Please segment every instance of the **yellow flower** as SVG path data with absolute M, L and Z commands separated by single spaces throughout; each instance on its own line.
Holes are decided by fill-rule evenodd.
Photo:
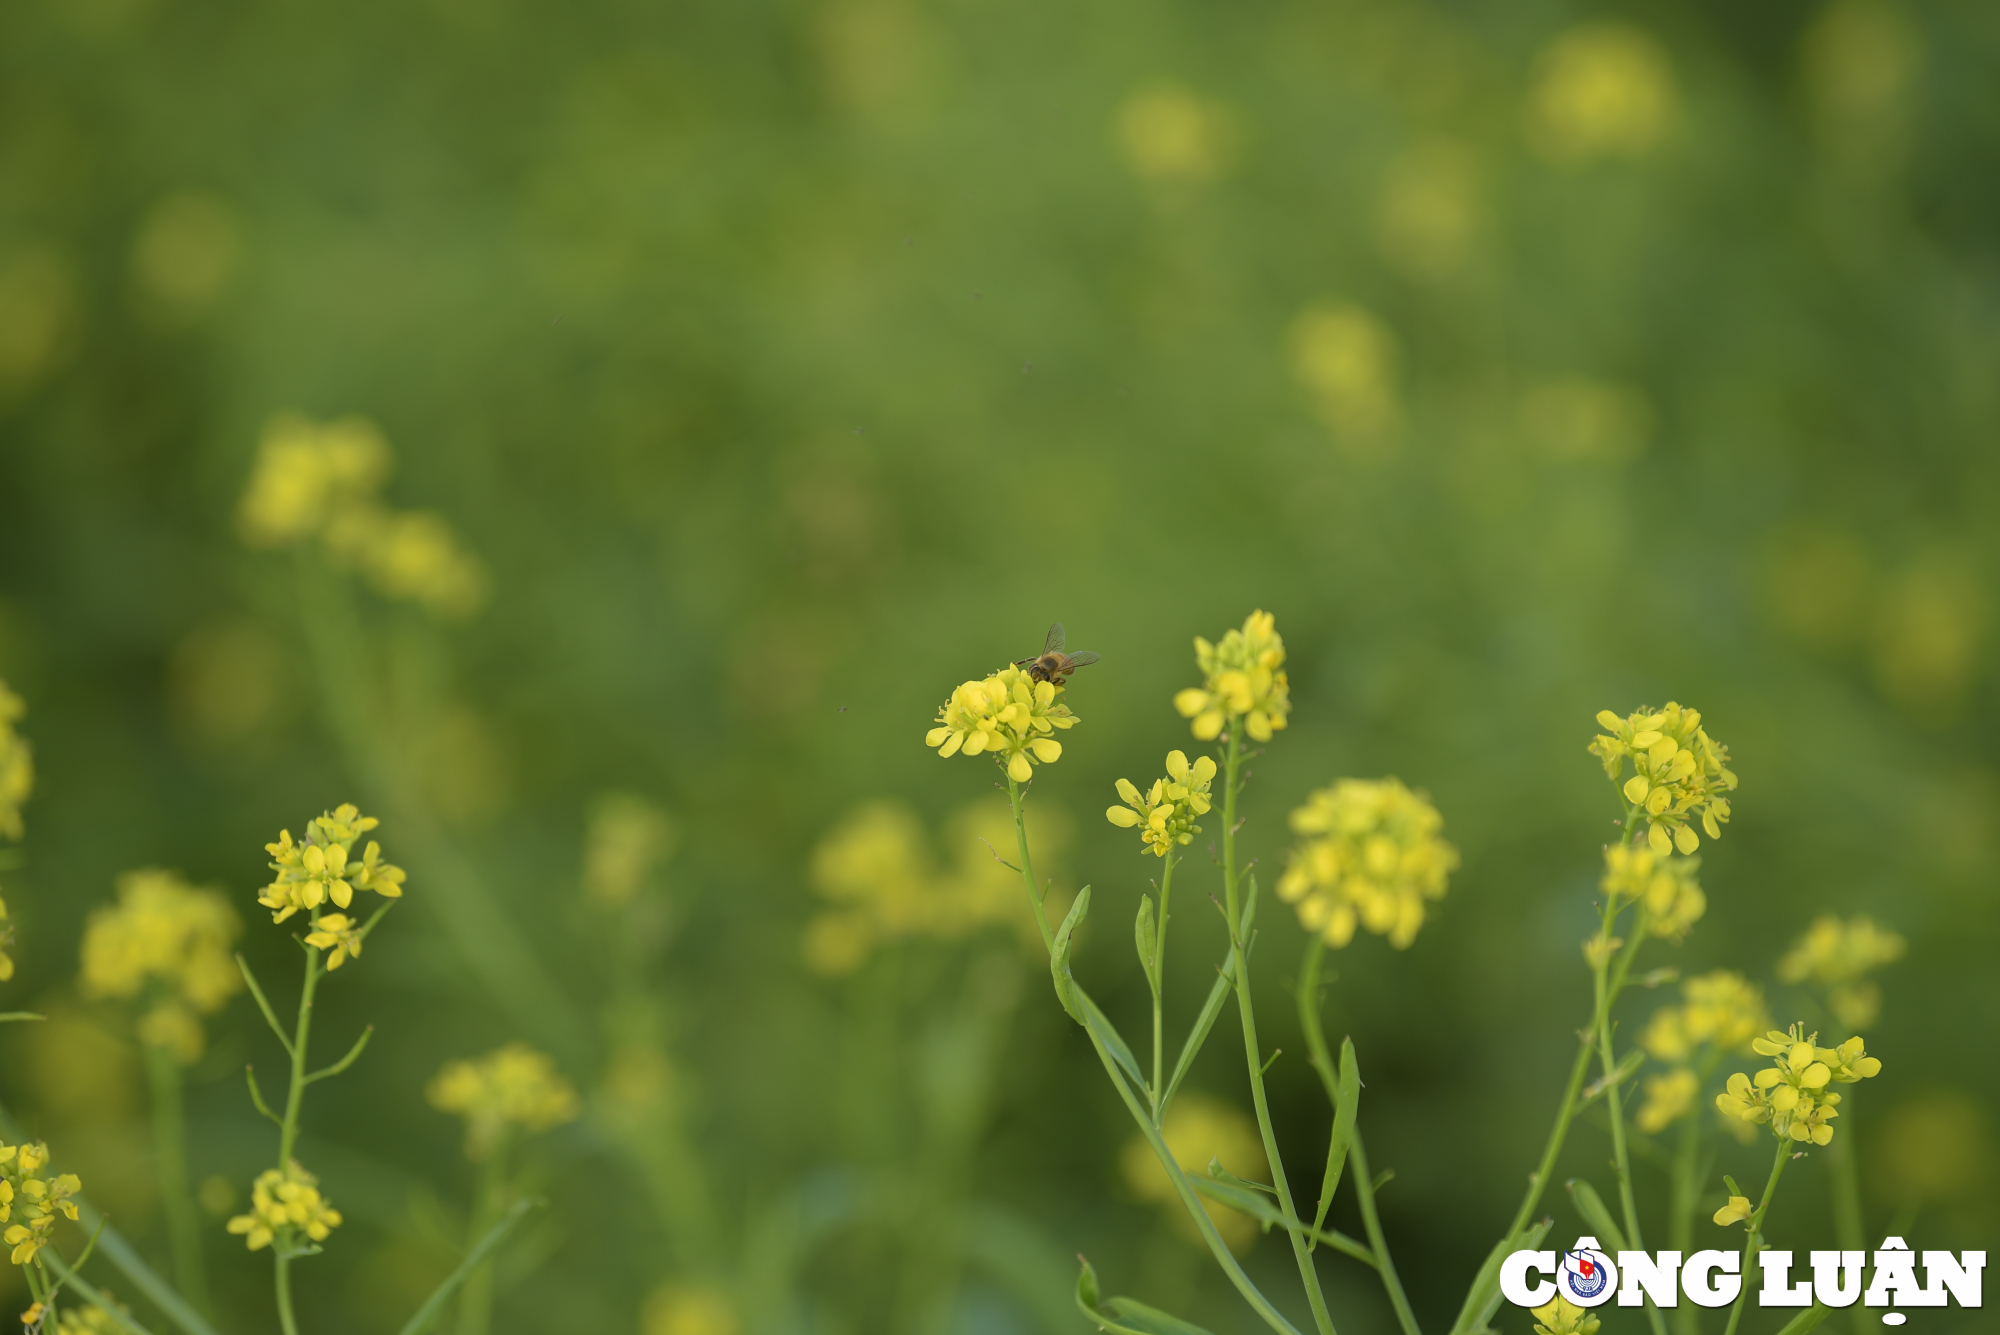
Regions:
M 15 971 L 15 963 L 9 952 L 14 945 L 15 937 L 14 929 L 8 919 L 8 913 L 4 900 L 0 900 L 0 981 L 11 980 Z
M 641 1325 L 643 1335 L 738 1335 L 741 1325 L 734 1306 L 723 1292 L 710 1286 L 668 1283 L 655 1290 L 646 1300 Z
M 1192 721 L 1193 736 L 1203 741 L 1217 739 L 1226 723 L 1241 718 L 1248 733 L 1256 742 L 1269 742 L 1274 731 L 1286 728 L 1289 709 L 1288 678 L 1282 669 L 1286 651 L 1271 614 L 1258 610 L 1249 615 L 1241 630 L 1229 630 L 1218 645 L 1199 637 L 1194 640 L 1198 664 L 1205 677 L 1204 687 L 1183 689 L 1174 698 L 1175 709 Z
M 61 1309 L 59 1328 L 53 1335 L 121 1335 L 131 1328 L 97 1306 L 79 1302 Z M 119 1312 L 129 1315 L 129 1310 L 124 1304 L 116 1303 L 109 1290 L 100 1289 L 100 1296 L 115 1306 Z M 24 1325 L 31 1325 L 24 1317 Z
M 1062 753 L 1061 745 L 1049 733 L 1074 726 L 1079 720 L 1059 699 L 1065 687 L 1050 681 L 1037 682 L 1025 670 L 1009 664 L 980 681 L 963 682 L 939 710 L 935 726 L 927 733 L 926 744 L 945 758 L 960 753 L 975 755 L 991 751 L 1002 761 L 1011 780 L 1023 784 L 1032 778 L 1032 764 L 1056 762 Z
M 31 748 L 28 742 L 17 734 L 14 724 L 25 715 L 26 707 L 21 698 L 0 681 L 0 835 L 19 840 L 25 831 L 19 810 L 32 792 L 34 777 Z
M 1867 1055 L 1863 1041 L 1856 1036 L 1832 1049 L 1815 1046 L 1816 1034 L 1804 1034 L 1800 1025 L 1794 1024 L 1789 1031 L 1771 1031 L 1751 1043 L 1755 1052 L 1773 1058 L 1772 1064 L 1752 1077 L 1739 1073 L 1733 1074 L 1716 1100 L 1718 1111 L 1744 1122 L 1770 1125 L 1777 1137 L 1824 1146 L 1831 1141 L 1840 1095 L 1827 1090 L 1828 1084 L 1852 1084 L 1880 1073 L 1881 1060 Z
M 1425 917 L 1425 902 L 1442 898 L 1460 858 L 1456 849 L 1439 835 L 1443 819 L 1426 796 L 1390 778 L 1376 781 L 1345 779 L 1315 792 L 1290 817 L 1291 828 L 1306 839 L 1293 849 L 1276 889 L 1281 900 L 1296 905 L 1302 924 L 1337 948 L 1347 945 L 1358 925 L 1387 936 L 1396 949 L 1410 946 Z
M 0 1145 L 0 1221 L 10 1221 L 0 1238 L 10 1248 L 13 1265 L 31 1264 L 40 1248 L 46 1245 L 58 1216 L 75 1221 L 79 1213 L 72 1198 L 80 1191 L 80 1180 L 72 1173 L 45 1179 L 39 1175 L 49 1157 L 46 1146 L 38 1142 L 16 1146 Z
M 192 887 L 177 873 L 148 869 L 123 873 L 116 882 L 117 903 L 94 910 L 86 922 L 78 987 L 85 997 L 131 999 L 147 996 L 153 1000 L 140 1031 L 146 1042 L 174 1050 L 184 1065 L 200 1059 L 205 1042 L 197 1014 L 213 1014 L 244 986 L 232 952 L 243 926 L 238 915 L 220 891 Z
M 251 1212 L 231 1218 L 226 1225 L 228 1233 L 246 1235 L 247 1248 L 253 1252 L 278 1241 L 286 1251 L 297 1245 L 299 1233 L 314 1242 L 324 1241 L 343 1218 L 318 1191 L 316 1178 L 295 1161 L 289 1161 L 283 1170 L 266 1170 L 253 1182 Z
M 1176 1095 L 1160 1131 L 1172 1157 L 1187 1176 L 1206 1176 L 1209 1162 L 1218 1160 L 1226 1171 L 1250 1181 L 1264 1181 L 1268 1173 L 1268 1163 L 1256 1125 L 1237 1106 L 1190 1090 Z M 1144 1137 L 1134 1137 L 1120 1154 L 1121 1175 L 1129 1191 L 1140 1200 L 1168 1209 L 1176 1227 L 1196 1243 L 1200 1237 L 1164 1168 Z M 1204 1197 L 1203 1206 L 1226 1243 L 1235 1251 L 1245 1250 L 1259 1233 L 1256 1219 Z
M 1699 858 L 1656 853 L 1651 847 L 1635 848 L 1620 844 L 1605 848 L 1605 871 L 1600 884 L 1606 894 L 1628 903 L 1639 902 L 1645 909 L 1647 928 L 1653 935 L 1679 942 L 1706 911 L 1706 897 L 1695 879 Z
M 1883 928 L 1864 915 L 1845 921 L 1828 914 L 1817 919 L 1778 964 L 1779 979 L 1789 983 L 1811 982 L 1825 988 L 1828 1007 L 1842 1024 L 1857 1031 L 1873 1025 L 1880 1015 L 1881 989 L 1865 975 L 1902 957 L 1906 944 L 1901 935 Z
M 640 797 L 624 793 L 608 793 L 597 799 L 590 817 L 584 852 L 583 885 L 592 899 L 612 907 L 624 906 L 636 898 L 657 866 L 671 857 L 677 837 L 674 823 L 666 813 Z
M 1577 27 L 1562 34 L 1543 52 L 1525 111 L 1528 136 L 1536 150 L 1553 161 L 1572 165 L 1612 156 L 1639 158 L 1662 140 L 1674 120 L 1676 102 L 1671 66 L 1662 46 L 1646 32 L 1621 23 L 1598 23 Z
M 379 593 L 388 598 L 418 603 L 441 620 L 462 620 L 481 609 L 490 595 L 490 581 L 484 565 L 465 547 L 444 517 L 428 512 L 397 512 L 363 503 L 333 516 L 323 534 L 328 553 L 339 563 L 359 568 Z
M 1548 1303 L 1532 1310 L 1536 1319 L 1535 1330 L 1542 1335 L 1594 1335 L 1601 1323 L 1590 1309 L 1579 1308 L 1559 1294 Z
M 1692 1111 L 1700 1088 L 1700 1083 L 1694 1072 L 1684 1067 L 1672 1070 L 1664 1075 L 1647 1077 L 1643 1085 L 1645 1101 L 1634 1117 L 1638 1129 L 1654 1135 Z
M 576 1119 L 580 1109 L 576 1092 L 547 1055 L 516 1041 L 478 1059 L 448 1062 L 426 1088 L 427 1098 L 436 1109 L 463 1117 L 467 1125 L 466 1153 L 474 1161 L 487 1160 L 517 1128 L 535 1134 Z
M 1640 1041 L 1649 1054 L 1665 1063 L 1684 1062 L 1699 1045 L 1711 1042 L 1719 1052 L 1743 1049 L 1770 1025 L 1761 992 L 1741 975 L 1729 970 L 1718 970 L 1683 981 L 1684 1005 L 1657 1010 Z
M 295 912 L 316 910 L 329 900 L 342 910 L 351 906 L 355 890 L 370 890 L 386 898 L 398 898 L 403 894 L 404 871 L 381 860 L 379 845 L 371 840 L 358 860 L 351 856 L 352 846 L 361 834 L 377 826 L 377 820 L 361 816 L 353 805 L 345 804 L 308 822 L 304 842 L 294 843 L 288 831 L 282 831 L 279 842 L 266 845 L 276 877 L 258 898 L 260 903 L 274 911 L 273 922 L 282 922 Z
M 1754 1211 L 1749 1199 L 1742 1196 L 1731 1196 L 1725 1205 L 1716 1211 L 1713 1217 L 1714 1224 L 1725 1227 L 1748 1219 Z
M 349 418 L 321 424 L 290 414 L 274 417 L 262 433 L 257 460 L 237 514 L 244 540 L 258 547 L 290 546 L 319 534 L 336 514 L 371 497 L 390 471 L 390 452 L 379 430 L 365 419 Z
M 1141 828 L 1142 847 L 1163 858 L 1172 847 L 1189 844 L 1202 827 L 1192 823 L 1195 817 L 1207 814 L 1211 807 L 1210 787 L 1218 767 L 1213 759 L 1204 755 L 1191 764 L 1183 752 L 1177 749 L 1169 753 L 1164 764 L 1168 774 L 1143 794 L 1126 779 L 1118 779 L 1116 787 L 1125 805 L 1107 808 L 1106 818 L 1120 828 Z
M 1674 849 L 1689 855 L 1699 847 L 1699 838 L 1689 822 L 1697 818 L 1709 838 L 1720 838 L 1720 827 L 1730 816 L 1730 800 L 1724 795 L 1737 787 L 1737 776 L 1727 768 L 1728 752 L 1700 727 L 1700 713 L 1670 702 L 1661 710 L 1642 709 L 1623 719 L 1607 710 L 1598 713 L 1597 722 L 1608 731 L 1597 736 L 1587 749 L 1602 761 L 1608 777 L 1616 784 L 1629 756 L 1636 772 L 1621 784 L 1622 795 L 1648 823 L 1648 848 L 1663 858 Z
M 363 938 L 359 921 L 344 914 L 332 913 L 321 915 L 314 924 L 315 930 L 304 938 L 306 944 L 322 949 L 332 949 L 326 968 L 330 971 L 336 970 L 350 957 L 357 958 L 362 952 Z

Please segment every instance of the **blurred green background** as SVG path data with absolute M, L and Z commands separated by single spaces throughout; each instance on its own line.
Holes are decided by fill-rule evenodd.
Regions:
M 0 670 L 25 699 L 41 777 L 7 898 L 20 937 L 7 1001 L 54 1017 L 0 1036 L 0 1093 L 152 1256 L 164 1255 L 129 1018 L 75 996 L 76 941 L 120 870 L 159 864 L 229 889 L 266 986 L 296 996 L 292 949 L 255 906 L 267 839 L 342 800 L 361 802 L 411 881 L 406 905 L 321 995 L 329 1056 L 366 1022 L 380 1031 L 359 1067 L 314 1091 L 303 1153 L 349 1221 L 298 1278 L 310 1332 L 393 1330 L 452 1263 L 472 1174 L 422 1086 L 440 1064 L 521 1037 L 549 1051 L 585 1095 L 586 1115 L 529 1148 L 526 1181 L 554 1204 L 502 1264 L 497 1331 L 1080 1331 L 1065 1288 L 1083 1251 L 1108 1283 L 1226 1333 L 1251 1326 L 1216 1270 L 1119 1172 L 1126 1117 L 1010 926 L 884 943 L 848 972 L 806 965 L 814 847 L 865 802 L 904 803 L 941 868 L 978 865 L 958 812 L 992 793 L 983 764 L 938 760 L 918 743 L 949 688 L 1035 649 L 1049 620 L 1104 657 L 1068 695 L 1083 720 L 1031 799 L 1059 888 L 1097 887 L 1078 973 L 1130 1033 L 1146 1008 L 1123 928 L 1152 866 L 1097 813 L 1188 736 L 1167 702 L 1195 677 L 1189 643 L 1270 608 L 1290 648 L 1295 720 L 1255 766 L 1246 847 L 1272 866 L 1290 807 L 1334 776 L 1395 774 L 1433 794 L 1465 864 L 1410 952 L 1365 937 L 1340 955 L 1328 1022 L 1356 1039 L 1387 1226 L 1425 1328 L 1445 1328 L 1538 1151 L 1589 995 L 1579 953 L 1615 801 L 1585 747 L 1595 712 L 1675 699 L 1700 708 L 1743 779 L 1726 838 L 1703 850 L 1710 911 L 1686 945 L 1644 959 L 1761 978 L 1816 913 L 1869 913 L 1910 940 L 1868 1044 L 1888 1065 L 1852 1108 L 1872 1242 L 1897 1217 L 1929 1248 L 2000 1244 L 1991 1137 L 2000 802 L 1993 636 L 2000 428 L 2000 11 L 1980 3 L 1252 4 L 852 0 L 764 5 L 21 0 L 0 14 Z M 266 421 L 276 412 L 372 418 L 397 452 L 389 503 L 444 515 L 491 580 L 480 614 L 451 623 L 238 537 L 236 511 Z M 281 1055 L 239 996 L 190 1075 L 193 1171 L 245 1188 L 272 1153 L 236 1071 Z M 1294 1179 L 1316 1180 L 1327 1120 L 1285 989 L 1304 936 L 1268 905 L 1260 977 L 1278 1120 Z M 587 827 L 614 792 L 664 812 L 678 835 L 622 906 L 584 892 Z M 1169 1012 L 1185 1024 L 1221 955 L 1199 858 L 1182 895 Z M 223 1327 L 269 1329 L 268 1270 L 216 1225 L 208 1237 Z M 1788 1176 L 1775 1225 L 1784 1246 L 1829 1246 L 1824 1173 Z M 1342 1332 L 1393 1328 L 1366 1272 L 1323 1261 Z M 1242 1105 L 1241 1052 L 1224 1025 L 1194 1083 Z M 1579 1124 L 1564 1169 L 1608 1178 L 1603 1134 Z M 1286 1248 L 1263 1239 L 1246 1264 L 1288 1294 Z M 1818 1021 L 1810 997 L 1772 984 L 1773 1011 Z

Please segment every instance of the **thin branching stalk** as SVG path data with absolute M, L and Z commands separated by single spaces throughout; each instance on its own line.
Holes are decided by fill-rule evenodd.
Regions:
M 1254 1109 L 1277 1197 L 1286 1219 L 1296 1219 L 1297 1214 L 1270 1117 L 1263 1077 L 1265 1059 L 1260 1049 L 1251 994 L 1248 942 L 1238 940 L 1235 985 Z M 1225 752 L 1226 783 L 1223 818 L 1223 850 L 1226 911 L 1233 939 L 1240 921 L 1240 871 L 1236 858 L 1237 804 L 1241 786 L 1241 720 L 1232 720 Z M 1336 1335 L 1307 1241 L 1297 1230 L 1287 1230 L 1316 1325 L 1322 1335 Z
M 1628 1153 L 1620 1084 L 1615 1074 L 1617 1065 L 1610 1018 L 1613 980 L 1606 961 L 1594 965 L 1595 1030 L 1605 1083 L 1604 1093 L 1613 1149 L 1613 1162 L 1617 1178 L 1627 1244 L 1634 1250 L 1644 1250 Z M 1624 973 L 1646 932 L 1645 907 L 1638 907 L 1631 929 L 1632 941 L 1621 954 L 1618 984 L 1622 988 Z M 1665 1317 L 1648 1296 L 1645 1308 L 1653 1335 L 1666 1335 Z M 1618 916 L 1617 906 L 1607 897 L 1603 920 L 1604 937 L 1608 944 Z
M 1156 1125 L 1161 1124 L 1165 1113 L 1163 1075 L 1163 990 L 1165 949 L 1173 872 L 1180 859 L 1170 845 L 1163 859 L 1164 864 L 1159 887 L 1160 894 L 1153 952 L 1153 964 L 1149 979 L 1152 1007 L 1153 1058 L 1151 1091 L 1153 1119 Z
M 1759 1253 L 1764 1249 L 1763 1226 L 1782 1172 L 1794 1153 L 1794 1142 L 1782 1137 L 1759 1204 L 1749 1221 L 1749 1238 L 1743 1255 L 1742 1282 L 1723 1335 L 1735 1335 L 1749 1292 Z
M 474 1244 L 487 1233 L 502 1215 L 501 1199 L 506 1187 L 506 1147 L 504 1143 L 496 1146 L 480 1166 L 468 1240 Z M 494 1290 L 493 1264 L 490 1258 L 468 1273 L 460 1297 L 458 1335 L 486 1335 L 490 1329 Z

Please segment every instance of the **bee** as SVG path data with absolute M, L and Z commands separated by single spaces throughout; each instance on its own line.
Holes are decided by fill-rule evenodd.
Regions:
M 1026 668 L 1031 678 L 1038 682 L 1048 681 L 1059 685 L 1078 668 L 1099 661 L 1101 655 L 1090 651 L 1065 652 L 1065 631 L 1061 622 L 1055 622 L 1048 630 L 1043 651 L 1038 656 L 1016 661 L 1015 666 Z

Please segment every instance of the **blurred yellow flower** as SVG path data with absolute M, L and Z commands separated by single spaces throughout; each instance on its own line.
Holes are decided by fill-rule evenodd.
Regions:
M 1397 386 L 1398 343 L 1395 336 L 1375 315 L 1350 303 L 1310 307 L 1296 318 L 1290 332 L 1291 365 L 1296 380 L 1311 395 L 1316 410 L 1337 441 L 1364 455 L 1377 453 L 1393 442 L 1403 420 Z
M 1826 989 L 1829 1009 L 1844 1026 L 1857 1031 L 1872 1026 L 1879 1016 L 1881 997 L 1879 987 L 1864 976 L 1878 968 L 1902 958 L 1906 947 L 1905 939 L 1863 915 L 1844 921 L 1830 914 L 1817 918 L 1793 947 L 1780 960 L 1776 970 L 1781 981 L 1794 984 L 1810 982 Z
M 1659 1076 L 1648 1076 L 1643 1083 L 1644 1102 L 1634 1117 L 1635 1125 L 1642 1131 L 1655 1134 L 1692 1111 L 1701 1088 L 1699 1080 L 1693 1071 L 1685 1068 L 1677 1068 Z
M 176 873 L 149 869 L 124 873 L 117 879 L 117 904 L 94 910 L 85 923 L 78 988 L 88 998 L 144 999 L 149 1009 L 139 1025 L 143 1041 L 172 1050 L 184 1065 L 200 1058 L 206 1042 L 197 1015 L 216 1013 L 244 984 L 232 952 L 243 927 L 240 918 L 220 891 L 194 888 Z
M 1690 855 L 1700 844 L 1690 821 L 1698 818 L 1709 838 L 1717 839 L 1731 812 L 1727 794 L 1737 787 L 1737 776 L 1727 768 L 1728 749 L 1712 740 L 1700 725 L 1701 714 L 1670 701 L 1662 710 L 1642 709 L 1623 719 L 1608 710 L 1599 712 L 1597 721 L 1605 730 L 1586 748 L 1602 762 L 1608 778 L 1617 784 L 1628 756 L 1636 772 L 1621 784 L 1622 794 L 1648 823 L 1648 843 L 1652 852 L 1665 857 L 1673 848 Z
M 253 547 L 293 547 L 317 537 L 334 562 L 359 570 L 386 597 L 417 602 L 439 618 L 463 618 L 480 609 L 490 592 L 484 566 L 463 547 L 446 520 L 432 513 L 392 511 L 378 504 L 377 493 L 390 472 L 393 456 L 376 425 L 359 417 L 318 424 L 291 413 L 274 417 L 263 433 L 255 466 L 238 509 L 239 530 Z
M 1731 1195 L 1723 1206 L 1716 1211 L 1713 1217 L 1713 1223 L 1725 1227 L 1748 1219 L 1754 1211 L 1747 1197 Z
M 1189 844 L 1201 828 L 1193 820 L 1211 809 L 1210 787 L 1218 767 L 1213 759 L 1205 755 L 1190 763 L 1184 753 L 1176 749 L 1165 758 L 1166 777 L 1157 780 L 1144 795 L 1126 779 L 1118 779 L 1116 787 L 1125 805 L 1107 808 L 1107 820 L 1122 828 L 1140 828 L 1143 849 L 1148 848 L 1157 856 L 1164 857 L 1172 847 Z
M 1529 447 L 1541 457 L 1560 462 L 1623 463 L 1643 453 L 1653 430 L 1654 413 L 1645 395 L 1635 386 L 1577 376 L 1562 376 L 1533 385 L 1524 392 L 1519 407 L 1519 425 Z
M 1162 83 L 1137 91 L 1125 99 L 1117 114 L 1117 139 L 1130 169 L 1144 180 L 1163 185 L 1200 185 L 1219 173 L 1225 159 L 1228 113 L 1177 84 Z
M 1664 138 L 1674 119 L 1676 102 L 1671 66 L 1664 48 L 1650 35 L 1626 24 L 1596 23 L 1574 28 L 1558 37 L 1541 55 L 1525 110 L 1529 142 L 1548 159 L 1561 163 L 1581 163 L 1612 156 L 1638 158 L 1649 152 Z
M 10 1259 L 15 1266 L 31 1264 L 40 1248 L 46 1245 L 58 1215 L 76 1222 L 79 1212 L 72 1198 L 81 1190 L 77 1175 L 40 1176 L 50 1157 L 45 1143 L 35 1142 L 16 1146 L 0 1144 L 0 1220 L 8 1223 L 0 1237 L 11 1250 Z
M 292 413 L 272 417 L 261 437 L 256 463 L 238 509 L 239 526 L 246 541 L 257 547 L 291 546 L 321 534 L 328 522 L 343 509 L 369 499 L 391 471 L 391 456 L 385 439 L 373 423 L 356 416 L 319 424 Z
M 1396 778 L 1377 780 L 1344 779 L 1315 793 L 1289 817 L 1292 829 L 1306 839 L 1293 849 L 1276 889 L 1280 899 L 1296 905 L 1302 924 L 1338 949 L 1351 940 L 1357 925 L 1386 936 L 1397 949 L 1409 947 L 1425 918 L 1425 901 L 1441 899 L 1460 860 L 1457 850 L 1440 836 L 1442 818 L 1425 794 L 1411 790 Z
M 918 934 L 952 941 L 990 924 L 1014 924 L 1033 929 L 1023 904 L 1020 873 L 996 860 L 995 850 L 1014 844 L 1012 813 L 1004 800 L 986 799 L 961 808 L 946 825 L 955 865 L 940 865 L 922 821 L 909 807 L 895 800 L 879 799 L 859 806 L 824 835 L 810 856 L 809 875 L 814 892 L 833 905 L 809 920 L 800 948 L 809 969 L 824 977 L 842 977 L 857 971 L 877 947 Z M 1068 831 L 1058 813 L 1044 815 L 1036 844 L 1044 860 L 1059 855 Z
M 672 855 L 678 836 L 671 816 L 639 796 L 625 793 L 606 793 L 597 800 L 590 815 L 584 849 L 583 884 L 590 897 L 613 908 L 625 905 L 635 899 L 655 869 Z
M 1706 911 L 1706 897 L 1694 878 L 1700 858 L 1657 854 L 1652 849 L 1615 845 L 1605 848 L 1605 871 L 1600 884 L 1606 894 L 1627 903 L 1639 903 L 1645 908 L 1647 929 L 1654 935 L 1679 942 Z
M 1241 718 L 1250 738 L 1262 744 L 1287 726 L 1290 706 L 1287 675 L 1281 668 L 1287 658 L 1282 638 L 1275 630 L 1275 616 L 1260 610 L 1252 612 L 1241 629 L 1227 631 L 1218 645 L 1197 636 L 1194 642 L 1198 666 L 1206 678 L 1202 688 L 1187 688 L 1177 693 L 1173 702 L 1177 711 L 1192 721 L 1192 734 L 1201 741 L 1215 740 L 1222 732 L 1225 724 Z
M 125 1335 L 132 1328 L 97 1306 L 82 1301 L 62 1308 L 56 1335 Z M 123 1304 L 117 1303 L 109 1290 L 100 1288 L 100 1295 L 115 1306 L 119 1312 L 129 1315 L 129 1309 Z M 24 1321 L 24 1326 L 32 1324 Z
M 1189 1090 L 1175 1096 L 1160 1132 L 1177 1165 L 1189 1176 L 1206 1176 L 1210 1160 L 1218 1160 L 1226 1171 L 1249 1181 L 1264 1181 L 1268 1173 L 1268 1161 L 1255 1123 L 1234 1105 Z M 1127 1143 L 1120 1156 L 1121 1175 L 1128 1189 L 1140 1200 L 1167 1208 L 1178 1229 L 1197 1242 L 1200 1238 L 1164 1168 L 1143 1136 Z M 1203 1197 L 1204 1208 L 1231 1249 L 1240 1253 L 1256 1238 L 1260 1227 L 1254 1218 Z
M 935 726 L 927 734 L 925 744 L 946 758 L 961 752 L 970 756 L 992 751 L 1003 762 L 1010 780 L 1024 784 L 1032 778 L 1032 764 L 1056 762 L 1062 754 L 1061 744 L 1049 735 L 1055 730 L 1072 728 L 1079 720 L 1059 699 L 1065 688 L 1056 682 L 1038 681 L 1021 668 L 1009 664 L 982 680 L 963 682 L 939 710 Z
M 1534 1329 L 1541 1335 L 1594 1335 L 1601 1323 L 1590 1309 L 1577 1307 L 1559 1294 L 1548 1303 L 1532 1310 L 1536 1320 Z
M 1685 980 L 1681 986 L 1685 1004 L 1656 1011 L 1640 1042 L 1649 1054 L 1662 1062 L 1677 1063 L 1684 1061 L 1702 1044 L 1713 1044 L 1717 1051 L 1741 1051 L 1770 1025 L 1761 992 L 1743 976 L 1730 970 L 1718 970 Z
M 251 1212 L 231 1218 L 225 1227 L 230 1234 L 245 1235 L 248 1249 L 255 1252 L 280 1240 L 289 1251 L 301 1233 L 313 1242 L 323 1242 L 344 1219 L 319 1192 L 316 1178 L 295 1161 L 290 1161 L 283 1170 L 266 1170 L 253 1182 Z
M 1841 1095 L 1827 1091 L 1828 1084 L 1852 1084 L 1880 1073 L 1882 1062 L 1867 1054 L 1862 1039 L 1854 1037 L 1832 1049 L 1815 1046 L 1816 1034 L 1802 1034 L 1802 1026 L 1794 1024 L 1789 1031 L 1771 1031 L 1752 1042 L 1753 1050 L 1774 1060 L 1753 1077 L 1740 1073 L 1732 1074 L 1715 1104 L 1722 1114 L 1752 1124 L 1769 1124 L 1778 1137 L 1825 1146 L 1831 1141 Z
M 643 1335 L 738 1335 L 741 1325 L 734 1306 L 723 1292 L 714 1287 L 670 1282 L 655 1290 L 646 1301 L 641 1324 Z
M 198 315 L 220 294 L 234 271 L 240 248 L 240 229 L 234 211 L 222 199 L 201 192 L 179 191 L 162 198 L 150 208 L 131 250 L 131 272 L 139 287 L 163 313 L 184 320 Z
M 478 1059 L 448 1062 L 426 1087 L 427 1100 L 438 1110 L 463 1117 L 467 1125 L 466 1154 L 475 1161 L 484 1161 L 502 1146 L 516 1129 L 536 1134 L 576 1119 L 580 1109 L 576 1092 L 547 1055 L 516 1041 Z
M 24 832 L 20 809 L 32 792 L 34 773 L 30 744 L 15 731 L 15 724 L 26 714 L 25 702 L 0 679 L 0 835 L 19 840 Z
M 15 971 L 15 963 L 9 951 L 13 948 L 15 937 L 14 929 L 8 918 L 8 914 L 4 899 L 0 899 L 0 982 L 11 980 Z
M 377 827 L 378 820 L 362 816 L 352 804 L 345 804 L 308 822 L 304 841 L 295 845 L 288 831 L 281 831 L 280 840 L 265 847 L 275 860 L 268 865 L 278 874 L 259 896 L 259 902 L 274 911 L 273 922 L 282 922 L 297 911 L 315 911 L 327 901 L 342 909 L 350 907 L 356 890 L 368 890 L 390 899 L 401 897 L 406 876 L 402 869 L 382 861 L 379 844 L 370 840 L 360 859 L 351 858 L 352 847 L 361 834 Z

